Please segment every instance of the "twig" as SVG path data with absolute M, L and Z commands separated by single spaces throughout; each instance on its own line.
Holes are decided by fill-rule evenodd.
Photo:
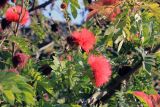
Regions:
M 96 101 L 102 97 L 107 94 L 107 91 L 99 91 L 94 94 L 93 95 L 90 99 L 87 100 L 87 103 L 91 105 L 93 105 Z
M 40 5 L 30 9 L 29 12 L 35 11 L 35 10 L 39 9 L 44 8 L 48 5 L 54 1 L 55 0 L 49 0 L 44 3 Z
M 39 49 L 36 53 L 36 58 L 37 60 L 42 52 L 43 51 L 49 47 L 53 46 L 54 44 L 54 42 L 52 42 L 48 44 Z
M 6 37 L 4 37 L 1 42 L 0 45 L 0 50 L 2 46 L 2 45 L 6 39 Z

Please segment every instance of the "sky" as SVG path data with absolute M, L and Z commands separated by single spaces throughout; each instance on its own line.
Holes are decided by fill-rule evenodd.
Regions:
M 42 11 L 43 15 L 49 19 L 54 19 L 52 20 L 60 22 L 64 22 L 66 21 L 63 15 L 63 11 L 62 13 L 60 6 L 62 2 L 62 0 L 56 0 L 55 2 L 55 6 L 54 4 L 53 8 L 51 4 L 45 7 L 45 9 L 42 9 Z M 71 19 L 71 24 L 81 25 L 85 20 L 87 16 L 88 12 L 88 9 L 87 11 L 84 5 L 83 0 L 78 0 L 78 1 L 80 5 L 80 9 L 77 9 L 78 14 L 76 18 L 75 18 L 72 16 L 70 7 L 69 5 L 67 10 Z M 41 4 L 49 0 L 38 0 L 38 3 Z

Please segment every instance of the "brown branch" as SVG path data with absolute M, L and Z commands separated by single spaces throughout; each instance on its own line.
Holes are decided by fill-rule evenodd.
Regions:
M 104 88 L 108 90 L 106 93 L 106 91 L 101 91 L 101 92 L 97 94 L 97 92 L 92 95 L 88 100 L 87 98 L 87 104 L 92 105 L 99 101 L 105 102 L 118 90 L 119 90 L 121 85 L 123 81 L 128 79 L 128 77 L 129 79 L 131 75 L 138 71 L 139 67 L 140 69 L 142 65 L 142 60 L 141 60 L 136 64 L 135 65 L 132 69 L 131 71 L 130 71 L 126 74 L 122 76 L 118 76 L 111 81 L 111 82 Z M 154 53 L 158 51 L 159 51 L 160 47 L 160 44 L 158 45 L 154 48 L 152 49 L 150 53 Z M 105 95 L 101 93 L 104 93 L 105 92 L 105 94 Z
M 38 9 L 44 8 L 48 5 L 54 1 L 55 0 L 49 0 L 44 3 L 35 7 L 32 8 L 28 11 L 30 12 L 34 11 Z

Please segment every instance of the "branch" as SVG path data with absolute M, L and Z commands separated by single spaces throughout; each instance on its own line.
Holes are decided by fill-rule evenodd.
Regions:
M 108 92 L 104 91 L 101 91 L 100 93 L 98 92 L 97 94 L 97 92 L 92 95 L 88 100 L 87 98 L 87 104 L 92 105 L 99 101 L 103 101 L 104 102 L 108 100 L 116 91 L 120 89 L 120 86 L 123 81 L 127 79 L 133 74 L 137 71 L 138 71 L 139 67 L 140 69 L 142 65 L 142 60 L 141 60 L 136 64 L 135 65 L 132 69 L 132 70 L 127 73 L 126 74 L 122 76 L 118 76 L 111 81 L 111 82 L 104 88 L 108 90 Z M 159 51 L 160 47 L 160 44 L 159 44 L 154 48 L 152 49 L 150 53 L 154 53 L 158 51 Z M 103 94 L 102 93 L 105 93 L 105 95 Z
M 38 9 L 44 8 L 48 5 L 54 1 L 55 0 L 49 0 L 44 3 L 35 7 L 32 8 L 28 11 L 30 12 L 34 11 Z
M 39 59 L 40 54 L 45 50 L 45 49 L 50 48 L 54 45 L 54 42 L 50 42 L 50 43 L 40 48 L 36 53 L 36 59 Z

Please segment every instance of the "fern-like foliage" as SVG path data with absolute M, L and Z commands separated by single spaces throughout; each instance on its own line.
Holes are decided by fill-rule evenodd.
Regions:
M 18 104 L 22 104 L 26 105 L 31 106 L 35 105 L 35 94 L 33 90 L 33 87 L 27 83 L 29 81 L 24 77 L 11 72 L 2 72 L 1 70 L 0 75 L 0 102 L 1 100 L 0 105 L 3 106 L 3 104 L 7 104 L 11 106 L 12 105 Z

